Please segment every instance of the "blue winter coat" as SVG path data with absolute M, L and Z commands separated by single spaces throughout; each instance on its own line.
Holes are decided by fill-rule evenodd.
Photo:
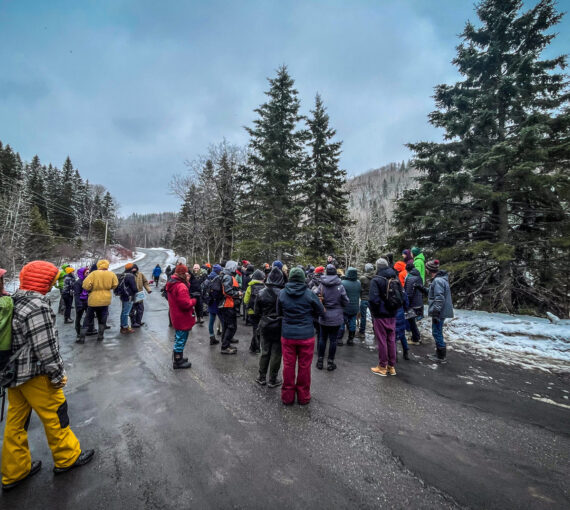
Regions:
M 395 312 L 389 312 L 384 305 L 384 301 L 387 291 L 387 286 L 388 280 L 392 278 L 396 280 L 399 286 L 400 283 L 396 273 L 392 268 L 384 268 L 379 270 L 371 282 L 369 296 L 369 307 L 372 317 L 377 318 L 390 318 L 395 317 Z
M 158 267 L 155 267 L 152 274 L 155 279 L 160 277 L 160 276 L 162 272 L 161 268 L 157 266 Z
M 325 311 L 319 320 L 320 324 L 328 326 L 340 326 L 344 321 L 344 307 L 349 304 L 349 299 L 338 275 L 323 275 L 320 281 L 320 285 L 313 288 L 313 294 L 322 296 Z
M 396 313 L 396 337 L 398 338 L 403 335 L 405 335 L 406 328 L 407 324 L 405 317 L 405 310 L 408 309 L 409 303 L 408 298 L 406 293 L 404 292 L 403 296 L 405 305 L 399 308 Z
M 410 271 L 406 277 L 405 284 L 405 291 L 408 297 L 409 301 L 409 306 L 414 309 L 421 308 L 423 309 L 423 295 L 419 288 L 416 288 L 416 286 L 423 287 L 423 281 L 420 273 L 416 267 Z
M 214 299 L 214 301 L 210 304 L 208 304 L 207 308 L 209 314 L 217 314 L 218 312 L 218 301 Z M 212 271 L 207 277 L 208 280 L 212 280 L 218 277 L 219 277 L 219 273 Z
M 440 318 L 453 318 L 454 316 L 451 294 L 447 272 L 443 270 L 440 270 L 430 285 L 428 295 L 428 316 L 437 316 Z
M 346 273 L 346 278 L 342 282 L 349 300 L 349 304 L 345 306 L 344 311 L 348 316 L 355 315 L 359 312 L 359 304 L 361 289 L 361 282 L 357 278 L 357 271 L 354 267 L 349 267 Z
M 282 317 L 282 329 L 281 336 L 287 339 L 297 339 L 299 340 L 313 338 L 315 334 L 313 322 L 313 317 L 320 316 L 325 312 L 323 306 L 317 297 L 307 287 L 305 283 L 297 282 L 288 282 L 284 289 L 280 291 L 277 303 L 277 314 Z

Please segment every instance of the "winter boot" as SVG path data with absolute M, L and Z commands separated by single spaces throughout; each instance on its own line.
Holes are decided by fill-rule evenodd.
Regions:
M 318 360 L 316 366 L 317 369 L 322 370 L 323 368 L 323 358 L 318 358 Z
M 409 350 L 407 349 L 403 351 L 403 356 L 404 360 L 409 360 Z
M 333 360 L 330 360 L 329 358 L 327 365 L 327 371 L 334 371 L 337 367 Z
M 382 367 L 379 365 L 375 367 L 370 368 L 372 369 L 370 370 L 376 375 L 383 376 L 383 377 L 387 375 L 387 369 L 386 367 Z
M 388 365 L 387 369 L 387 373 L 392 376 L 394 376 L 396 375 L 396 371 L 394 366 Z
M 446 363 L 446 349 L 445 347 L 443 348 L 436 348 L 436 354 L 432 355 L 428 355 L 428 358 L 432 361 L 436 362 L 437 363 Z
M 354 341 L 355 333 L 353 330 L 353 332 L 349 332 L 348 336 L 347 345 L 354 345 Z
M 359 339 L 365 339 L 365 332 L 363 331 L 359 331 L 357 335 Z
M 106 324 L 99 324 L 98 327 L 98 334 L 97 339 L 98 341 L 102 341 L 104 339 L 105 325 Z
M 259 384 L 260 385 L 266 385 L 266 377 L 260 374 L 259 374 L 257 378 L 256 377 L 255 382 Z
M 270 379 L 267 385 L 269 388 L 273 388 L 281 386 L 283 383 L 284 382 L 280 379 L 276 378 L 274 379 Z
M 173 353 L 173 369 L 186 369 L 191 367 L 191 363 L 184 359 L 182 353 L 174 352 Z
M 80 334 L 77 340 L 76 339 L 76 343 L 80 343 L 81 344 L 85 343 L 85 337 L 87 333 L 87 328 L 81 328 L 80 330 Z
M 219 339 L 218 341 L 214 335 L 213 335 L 211 336 L 210 337 L 210 345 L 214 345 L 219 344 Z
M 120 332 L 122 334 L 128 334 L 133 333 L 136 331 L 130 327 L 121 327 Z

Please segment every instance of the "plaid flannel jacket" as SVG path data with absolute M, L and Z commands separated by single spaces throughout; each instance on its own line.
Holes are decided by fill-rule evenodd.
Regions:
M 37 292 L 19 290 L 13 295 L 14 305 L 12 324 L 12 353 L 23 347 L 16 361 L 16 378 L 10 386 L 15 387 L 39 375 L 47 375 L 52 383 L 56 384 L 60 382 L 65 375 L 64 365 L 59 350 L 58 334 L 55 325 L 56 317 L 47 298 Z

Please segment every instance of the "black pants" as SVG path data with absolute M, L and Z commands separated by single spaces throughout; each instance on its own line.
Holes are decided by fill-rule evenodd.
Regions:
M 408 320 L 412 334 L 412 341 L 417 342 L 420 340 L 420 333 L 418 327 L 417 328 L 416 318 L 410 318 L 412 319 L 408 319 Z
M 75 325 L 75 329 L 78 336 L 80 334 L 81 324 L 81 320 L 83 316 L 87 309 L 87 303 L 86 301 L 82 301 L 80 305 L 76 305 Z
M 64 318 L 65 320 L 70 319 L 73 302 L 74 298 L 73 295 L 67 294 L 62 294 L 62 298 L 64 303 Z
M 237 330 L 237 312 L 235 308 L 219 308 L 219 316 L 222 323 L 222 341 L 221 348 L 224 349 L 229 348 Z
M 253 315 L 249 315 L 250 324 L 252 325 L 252 338 L 249 350 L 252 352 L 258 352 L 260 349 L 260 338 L 258 328 L 259 322 L 259 318 Z
M 144 312 L 144 301 L 139 301 L 141 302 L 134 302 L 130 314 L 131 323 L 134 324 L 138 324 L 138 325 L 142 324 L 142 320 Z
M 327 339 L 330 341 L 329 346 L 328 359 L 332 361 L 336 358 L 335 357 L 337 345 L 337 338 L 340 325 L 334 326 L 320 325 L 320 335 L 318 343 L 318 358 L 320 359 L 324 358 L 327 343 Z
M 108 306 L 92 307 L 88 306 L 87 310 L 83 324 L 83 328 L 85 328 L 89 331 L 94 328 L 94 319 L 96 315 L 98 322 L 99 325 L 106 325 L 108 314 Z

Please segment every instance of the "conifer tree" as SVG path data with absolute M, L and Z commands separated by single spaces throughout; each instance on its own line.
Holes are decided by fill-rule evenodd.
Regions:
M 464 79 L 452 85 L 438 85 L 435 91 L 436 110 L 429 117 L 432 124 L 445 130 L 445 141 L 441 143 L 422 142 L 409 145 L 416 154 L 414 165 L 424 172 L 419 189 L 406 192 L 396 209 L 395 224 L 406 226 L 393 241 L 399 249 L 419 243 L 441 259 L 452 272 L 454 293 L 460 304 L 504 311 L 539 310 L 550 309 L 561 313 L 568 290 L 561 277 L 565 270 L 559 263 L 565 260 L 570 246 L 568 161 L 570 157 L 568 142 L 570 119 L 568 84 L 560 69 L 566 66 L 566 56 L 541 60 L 541 54 L 556 34 L 548 32 L 561 18 L 552 0 L 542 0 L 525 13 L 522 0 L 483 0 L 477 7 L 479 27 L 467 22 L 454 62 Z
M 47 221 L 48 217 L 48 206 L 46 196 L 46 188 L 44 178 L 44 171 L 41 165 L 39 157 L 35 155 L 30 163 L 27 167 L 27 187 L 29 196 L 29 200 L 31 207 L 37 207 L 39 213 L 43 219 Z
M 254 111 L 259 115 L 252 128 L 245 128 L 250 136 L 250 154 L 247 171 L 243 174 L 248 176 L 246 182 L 240 184 L 249 190 L 248 199 L 250 210 L 255 211 L 255 230 L 250 230 L 250 237 L 254 237 L 259 245 L 259 251 L 268 257 L 279 256 L 286 250 L 292 251 L 295 247 L 301 207 L 300 198 L 300 189 L 303 177 L 304 151 L 304 142 L 307 136 L 306 131 L 297 128 L 298 124 L 303 118 L 299 113 L 300 103 L 294 81 L 288 73 L 287 67 L 283 65 L 278 70 L 275 78 L 268 79 L 270 87 L 266 94 L 269 100 Z
M 342 142 L 333 140 L 336 134 L 335 130 L 329 126 L 329 117 L 318 93 L 315 99 L 315 108 L 311 112 L 312 116 L 307 119 L 310 135 L 309 145 L 311 148 L 304 187 L 304 201 L 303 220 L 306 251 L 307 255 L 315 258 L 322 257 L 335 251 L 342 230 L 350 223 L 347 194 L 344 188 L 346 181 L 346 172 L 339 168 L 339 160 Z

